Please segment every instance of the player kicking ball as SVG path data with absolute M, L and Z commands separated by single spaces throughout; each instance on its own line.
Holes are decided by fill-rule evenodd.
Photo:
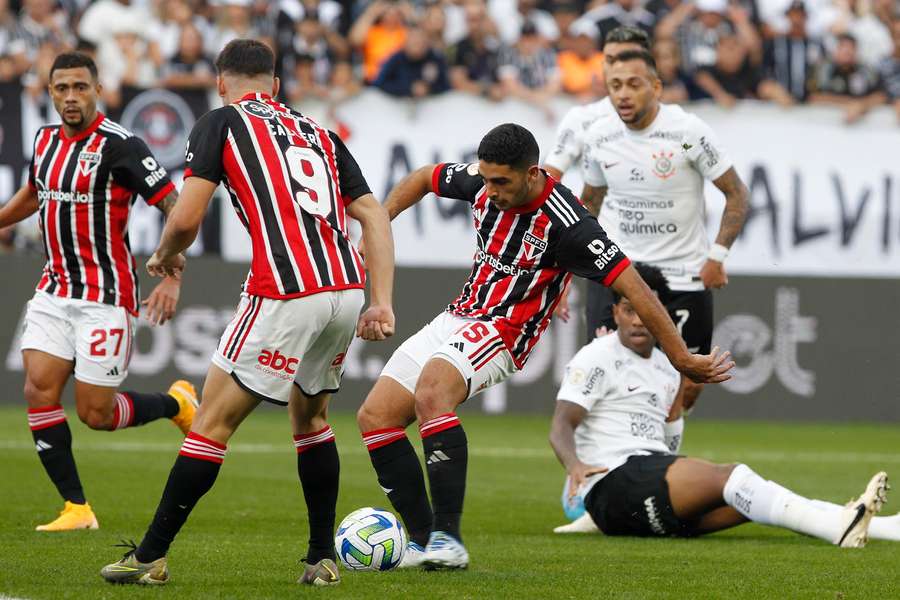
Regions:
M 765 480 L 744 464 L 721 465 L 675 454 L 666 442 L 666 422 L 680 415 L 679 375 L 656 345 L 656 341 L 631 302 L 614 289 L 613 314 L 618 330 L 582 348 L 567 366 L 566 376 L 558 394 L 549 443 L 568 473 L 568 496 L 582 495 L 587 513 L 562 532 L 599 530 L 608 535 L 691 537 L 730 528 L 749 521 L 790 529 L 844 547 L 863 547 L 872 531 L 869 525 L 886 500 L 887 476 L 883 471 L 873 476 L 862 495 L 845 506 L 804 498 L 770 480 Z M 657 267 L 639 264 L 636 269 L 654 292 L 663 296 L 667 291 L 666 279 Z M 879 518 L 876 529 L 880 539 L 900 539 L 896 518 Z
M 664 308 L 630 265 L 629 261 L 571 192 L 538 167 L 539 149 L 534 136 L 524 127 L 510 123 L 496 126 L 479 142 L 478 163 L 429 165 L 416 170 L 394 187 L 385 203 L 392 219 L 430 193 L 470 203 L 478 242 L 473 269 L 458 299 L 394 352 L 358 413 L 358 422 L 380 484 L 407 527 L 411 539 L 401 567 L 422 566 L 431 569 L 466 569 L 470 557 L 462 542 L 460 527 L 466 482 L 468 447 L 466 434 L 455 412 L 458 405 L 485 389 L 503 381 L 523 367 L 549 322 L 563 290 L 573 274 L 605 284 L 628 298 L 658 337 L 665 352 L 685 375 L 702 382 L 724 382 L 733 364 L 725 354 L 695 355 L 689 352 Z M 429 504 L 420 463 L 404 429 L 416 419 L 419 423 L 432 499 Z
M 129 213 L 137 195 L 169 217 L 178 196 L 164 168 L 159 166 L 146 143 L 96 110 L 101 89 L 96 66 L 91 57 L 75 52 L 57 55 L 50 71 L 49 94 L 63 123 L 42 127 L 36 134 L 27 183 L 0 209 L 0 227 L 10 226 L 37 212 L 47 261 L 33 298 L 28 302 L 21 345 L 25 372 L 24 394 L 28 407 L 28 422 L 41 463 L 66 504 L 58 519 L 35 528 L 40 532 L 98 528 L 98 521 L 85 495 L 72 452 L 72 436 L 60 398 L 67 382 L 74 374 L 76 411 L 80 420 L 91 429 L 109 431 L 141 425 L 168 417 L 187 435 L 196 407 L 196 393 L 189 381 L 175 381 L 166 393 L 117 392 L 127 374 L 132 347 L 134 318 L 138 315 L 138 281 L 128 236 Z M 181 282 L 172 276 L 163 280 L 143 303 L 151 323 L 160 324 L 173 317 Z

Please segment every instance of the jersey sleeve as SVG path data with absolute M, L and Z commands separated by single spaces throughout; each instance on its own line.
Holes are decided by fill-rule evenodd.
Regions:
M 578 160 L 582 153 L 582 140 L 580 136 L 582 128 L 582 109 L 579 105 L 569 110 L 564 117 L 557 130 L 553 148 L 545 161 L 545 165 L 556 169 L 563 173 L 571 167 Z
M 432 192 L 441 197 L 463 200 L 470 203 L 474 202 L 479 191 L 484 185 L 483 178 L 479 175 L 477 165 L 473 163 L 444 163 L 436 166 L 432 174 Z
M 152 206 L 158 202 L 167 194 L 175 189 L 165 168 L 160 165 L 145 142 L 137 136 L 132 136 L 122 141 L 117 151 L 111 167 L 113 179 L 128 189 L 141 195 L 147 204 Z
M 575 275 L 601 283 L 605 286 L 610 287 L 621 272 L 632 263 L 614 242 L 609 239 L 606 233 L 596 220 L 586 214 L 580 221 L 563 231 L 558 244 L 557 255 L 557 264 L 563 269 Z
M 191 131 L 186 149 L 184 178 L 196 176 L 217 184 L 222 181 L 224 174 L 222 155 L 227 141 L 228 130 L 224 111 L 231 109 L 225 108 L 208 112 L 197 122 Z
M 581 163 L 582 178 L 585 183 L 593 187 L 607 187 L 607 182 L 599 161 L 593 157 L 589 147 L 583 147 Z
M 566 367 L 564 377 L 557 395 L 557 400 L 568 401 L 590 410 L 603 400 L 605 394 L 606 372 L 602 364 L 602 359 L 597 351 L 596 344 L 590 343 L 579 350 Z
M 334 146 L 334 152 L 337 164 L 341 194 L 346 205 L 364 195 L 372 193 L 367 183 L 358 164 L 339 136 L 333 132 L 329 131 L 329 136 Z
M 683 146 L 686 151 L 689 159 L 697 171 L 705 178 L 712 181 L 723 175 L 734 164 L 725 152 L 712 128 L 699 118 L 693 116 Z

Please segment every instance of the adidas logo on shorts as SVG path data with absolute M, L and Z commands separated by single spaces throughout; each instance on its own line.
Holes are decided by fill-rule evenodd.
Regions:
M 109 371 L 108 371 L 106 375 L 111 377 L 113 376 L 117 376 L 119 375 L 119 371 L 117 367 L 118 366 L 114 367 Z

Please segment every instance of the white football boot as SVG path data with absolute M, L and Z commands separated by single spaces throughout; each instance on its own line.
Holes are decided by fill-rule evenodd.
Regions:
M 887 482 L 887 474 L 882 471 L 873 476 L 864 492 L 858 499 L 852 500 L 846 506 L 841 516 L 845 526 L 842 534 L 833 542 L 838 546 L 848 548 L 861 548 L 866 545 L 868 538 L 868 530 L 871 519 L 882 507 L 886 500 Z
M 426 570 L 449 569 L 467 569 L 469 561 L 469 555 L 462 543 L 446 532 L 440 531 L 432 531 L 422 558 L 422 565 Z
M 579 533 L 590 533 L 599 532 L 599 529 L 591 517 L 589 513 L 585 512 L 585 513 L 573 521 L 565 525 L 554 527 L 553 532 L 558 534 Z
M 402 558 L 396 568 L 401 569 L 415 568 L 422 566 L 425 552 L 425 548 L 416 542 L 409 541 L 406 547 Z

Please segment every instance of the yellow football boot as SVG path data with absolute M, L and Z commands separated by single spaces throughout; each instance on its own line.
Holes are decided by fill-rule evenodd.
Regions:
M 47 524 L 37 526 L 35 531 L 65 531 L 81 529 L 99 529 L 98 522 L 89 504 L 77 504 L 66 501 L 65 506 L 59 517 L 53 521 Z
M 185 380 L 176 380 L 170 387 L 167 392 L 170 395 L 178 402 L 179 408 L 179 412 L 170 419 L 180 428 L 185 436 L 189 433 L 197 407 L 199 406 L 196 389 L 191 383 Z

